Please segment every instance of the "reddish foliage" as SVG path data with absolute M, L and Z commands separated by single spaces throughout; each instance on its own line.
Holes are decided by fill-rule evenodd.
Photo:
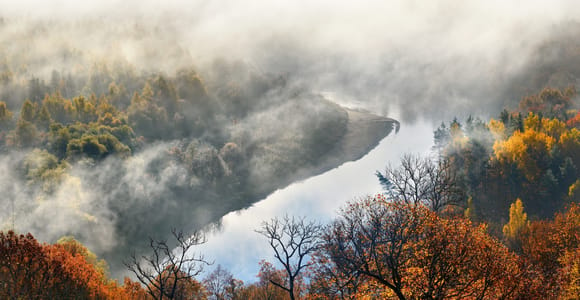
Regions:
M 130 299 L 127 293 L 113 281 L 108 279 L 79 253 L 74 254 L 70 252 L 62 245 L 55 245 L 41 244 L 30 234 L 18 235 L 12 231 L 6 233 L 0 232 L 0 298 L 5 299 L 65 299 Z M 136 290 L 134 285 L 131 289 Z

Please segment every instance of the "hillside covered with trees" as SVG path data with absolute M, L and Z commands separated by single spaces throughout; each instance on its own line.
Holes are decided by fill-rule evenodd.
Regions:
M 503 299 L 578 299 L 580 292 L 580 78 L 580 24 L 569 21 L 528 37 L 520 27 L 506 39 L 495 39 L 490 32 L 485 41 L 453 29 L 461 22 L 437 9 L 432 10 L 446 21 L 419 32 L 424 20 L 387 37 L 388 43 L 372 42 L 338 52 L 335 48 L 360 41 L 344 37 L 349 28 L 339 27 L 328 37 L 318 26 L 307 27 L 313 43 L 283 39 L 271 32 L 259 43 L 259 53 L 246 60 L 229 59 L 229 55 L 250 55 L 236 48 L 244 42 L 218 36 L 222 31 L 196 23 L 227 48 L 226 54 L 204 57 L 220 47 L 198 43 L 199 51 L 184 46 L 190 22 L 121 15 L 38 18 L 27 16 L 0 16 L 0 205 L 0 299 Z M 206 226 L 218 226 L 221 216 L 247 207 L 279 188 L 359 158 L 400 125 L 397 121 L 360 110 L 343 108 L 316 88 L 330 82 L 340 93 L 356 95 L 361 103 L 382 112 L 392 109 L 409 121 L 457 114 L 434 129 L 431 156 L 405 154 L 397 164 L 375 166 L 382 193 L 349 200 L 327 224 L 301 216 L 267 217 L 255 232 L 266 241 L 272 255 L 262 258 L 255 282 L 243 282 L 223 266 L 211 264 L 197 248 L 206 241 Z M 492 44 L 507 43 L 507 47 L 480 58 L 478 50 Z M 451 28 L 440 44 L 420 38 Z M 377 25 L 369 20 L 371 37 L 377 36 Z M 377 51 L 392 41 L 394 50 Z
M 6 196 L 2 199 L 1 228 L 32 232 L 44 241 L 55 241 L 61 236 L 72 235 L 112 263 L 114 273 L 124 272 L 121 262 L 133 249 L 144 251 L 149 236 L 163 238 L 174 227 L 196 230 L 215 222 L 229 212 L 247 207 L 277 189 L 362 156 L 392 130 L 392 120 L 347 110 L 302 86 L 288 82 L 283 74 L 264 73 L 247 64 L 216 60 L 207 76 L 203 76 L 190 64 L 166 72 L 135 65 L 120 58 L 99 56 L 94 50 L 58 42 L 44 52 L 37 50 L 43 40 L 59 40 L 60 30 L 73 35 L 95 25 L 94 21 L 81 22 L 78 29 L 67 22 L 46 22 L 15 18 L 2 19 L 0 35 L 6 42 L 18 35 L 29 48 L 10 46 L 0 50 L 0 164 L 5 171 L 0 177 L 0 185 Z M 127 25 L 121 28 L 107 27 L 103 31 L 111 31 L 112 44 L 122 42 L 117 40 L 120 29 L 125 37 L 140 39 L 139 30 Z M 177 52 L 171 57 L 184 61 L 186 54 Z M 357 114 L 359 120 L 349 122 L 349 114 Z M 358 145 L 351 145 L 350 139 L 356 139 Z M 147 41 L 138 40 L 144 47 Z
M 11 231 L 2 234 L 1 260 L 4 296 L 35 295 L 48 298 L 74 294 L 81 298 L 136 299 L 158 298 L 177 299 L 411 299 L 420 298 L 437 299 L 460 298 L 496 299 L 543 298 L 574 299 L 579 292 L 580 210 L 578 203 L 578 179 L 577 168 L 580 139 L 576 93 L 573 88 L 562 90 L 546 88 L 538 94 L 522 98 L 517 111 L 502 111 L 498 118 L 485 122 L 475 118 L 443 124 L 434 132 L 436 158 L 424 158 L 410 155 L 403 157 L 400 166 L 390 166 L 383 172 L 377 172 L 378 179 L 385 189 L 384 193 L 347 203 L 330 224 L 293 217 L 265 221 L 257 231 L 268 240 L 279 268 L 266 260 L 262 261 L 257 283 L 243 283 L 221 266 L 213 266 L 191 250 L 205 241 L 202 233 L 195 233 L 192 238 L 174 230 L 175 251 L 168 242 L 151 240 L 150 254 L 124 263 L 137 276 L 139 282 L 126 278 L 122 285 L 108 277 L 107 264 L 74 239 L 66 237 L 53 244 L 41 244 L 30 235 L 18 235 Z M 215 268 L 204 278 L 197 278 L 203 268 Z

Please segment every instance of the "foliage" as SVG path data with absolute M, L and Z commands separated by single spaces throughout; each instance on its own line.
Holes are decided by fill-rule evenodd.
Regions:
M 0 232 L 0 297 L 7 299 L 38 299 L 124 299 L 129 297 L 124 288 L 117 285 L 116 281 L 109 280 L 103 269 L 98 269 L 92 260 L 90 251 L 74 240 L 67 238 L 60 243 L 51 245 L 38 243 L 31 234 L 19 235 L 12 231 Z M 139 288 L 133 287 L 133 292 L 138 293 Z M 126 284 L 131 284 L 130 280 L 126 280 Z
M 506 245 L 519 254 L 519 282 L 527 287 L 526 296 L 530 298 L 563 298 L 568 299 L 576 297 L 578 289 L 578 247 L 580 239 L 578 223 L 578 173 L 580 138 L 576 120 L 578 115 L 575 88 L 560 89 L 545 88 L 537 94 L 525 98 L 521 101 L 519 111 L 511 112 L 504 110 L 497 121 L 492 119 L 481 131 L 475 134 L 462 130 L 469 141 L 460 145 L 449 140 L 439 146 L 442 156 L 450 160 L 452 169 L 458 172 L 460 180 L 466 183 L 466 191 L 471 203 L 465 213 L 470 219 L 488 223 L 492 233 L 497 236 L 503 235 Z M 433 135 L 437 140 L 452 133 L 443 127 Z M 476 151 L 480 153 L 477 157 L 470 154 Z M 479 170 L 473 173 L 470 169 Z
M 5 102 L 1 101 L 0 102 L 0 128 L 1 130 L 5 130 L 10 124 L 12 120 L 13 114 L 8 108 Z
M 472 201 L 471 210 L 477 212 L 475 218 L 491 222 L 492 230 L 499 234 L 503 225 L 508 219 L 509 205 L 513 200 L 518 198 L 525 202 L 528 213 L 533 217 L 548 218 L 563 207 L 571 198 L 570 191 L 578 177 L 578 167 L 580 163 L 580 132 L 568 118 L 577 114 L 574 108 L 575 90 L 545 89 L 538 94 L 524 98 L 521 102 L 520 111 L 511 112 L 504 110 L 500 115 L 498 120 L 491 119 L 487 124 L 483 123 L 478 126 L 466 125 L 475 123 L 468 119 L 465 126 L 456 125 L 457 130 L 452 134 L 451 127 L 457 120 L 450 123 L 449 127 L 443 126 L 433 133 L 441 155 L 450 163 L 450 169 L 457 174 L 457 178 Z
M 503 228 L 503 233 L 504 237 L 507 241 L 507 244 L 511 246 L 511 248 L 519 250 L 520 245 L 516 245 L 519 240 L 521 235 L 528 225 L 527 215 L 524 211 L 523 203 L 519 198 L 510 206 L 509 217 L 509 221 Z
M 352 204 L 326 229 L 325 245 L 302 248 L 295 238 L 311 231 L 278 222 L 265 223 L 263 230 L 284 270 L 262 261 L 257 283 L 245 285 L 220 268 L 200 284 L 191 275 L 164 258 L 180 260 L 165 241 L 150 241 L 154 255 L 146 257 L 153 271 L 145 277 L 149 295 L 140 284 L 126 279 L 122 288 L 108 277 L 106 264 L 74 238 L 63 238 L 53 245 L 40 244 L 30 234 L 0 233 L 0 298 L 56 298 L 143 299 L 149 297 L 259 299 L 287 299 L 286 291 L 307 298 L 462 298 L 573 298 L 578 296 L 579 252 L 578 248 L 580 184 L 580 117 L 576 87 L 565 85 L 577 82 L 579 54 L 573 35 L 565 45 L 548 44 L 533 58 L 535 71 L 525 72 L 521 83 L 508 88 L 524 88 L 526 94 L 514 111 L 503 110 L 497 118 L 486 122 L 471 118 L 443 123 L 434 133 L 436 160 L 405 157 L 400 169 L 390 167 L 383 173 L 377 173 L 390 199 L 370 198 Z M 43 46 L 45 57 L 31 57 L 29 49 L 39 45 L 48 29 L 62 27 L 57 21 L 17 29 L 18 39 L 30 43 L 28 48 L 9 42 L 0 54 L 0 149 L 17 160 L 14 182 L 26 183 L 18 191 L 35 203 L 51 197 L 66 177 L 84 166 L 107 167 L 107 173 L 83 178 L 83 186 L 98 182 L 120 200 L 114 204 L 100 198 L 90 205 L 109 208 L 123 246 L 157 230 L 175 215 L 190 219 L 193 208 L 214 211 L 204 222 L 247 205 L 305 168 L 324 160 L 346 131 L 347 119 L 344 109 L 292 86 L 284 76 L 258 72 L 241 64 L 214 62 L 214 72 L 203 76 L 189 66 L 172 73 L 145 70 L 126 61 L 93 61 L 91 52 L 67 44 Z M 138 170 L 153 182 L 170 181 L 167 190 L 156 195 L 146 192 L 148 203 L 138 210 L 130 194 L 134 191 L 122 181 L 132 173 L 125 166 L 140 160 L 147 150 L 164 143 L 170 144 L 161 155 Z M 63 60 L 64 71 L 56 65 L 35 75 L 37 64 L 48 60 Z M 447 208 L 465 209 L 466 220 L 448 212 Z M 487 232 L 503 239 L 519 256 L 507 250 Z M 552 65 L 553 52 L 567 59 L 559 66 Z M 0 25 L 11 31 L 14 20 L 1 20 Z M 165 170 L 179 170 L 179 176 L 167 178 Z M 295 256 L 282 250 L 298 250 L 298 262 L 290 262 Z M 163 53 L 163 59 L 173 58 L 176 52 Z M 183 248 L 190 241 L 178 238 Z M 179 211 L 167 217 L 160 212 Z M 148 221 L 131 226 L 138 218 Z M 560 78 L 573 78 L 562 85 Z
M 347 130 L 348 117 L 344 109 L 318 95 L 288 87 L 282 75 L 262 73 L 248 65 L 235 65 L 223 62 L 203 75 L 190 65 L 182 65 L 174 71 L 146 70 L 129 62 L 105 59 L 97 61 L 83 49 L 60 45 L 67 63 L 59 70 L 53 62 L 39 75 L 36 68 L 19 62 L 27 61 L 30 53 L 8 50 L 0 53 L 2 83 L 0 89 L 0 144 L 5 161 L 15 160 L 14 193 L 28 197 L 31 201 L 16 201 L 15 213 L 28 218 L 30 209 L 44 201 L 61 200 L 58 193 L 71 175 L 78 179 L 80 188 L 96 193 L 107 191 L 106 197 L 87 197 L 87 208 L 92 210 L 107 209 L 107 219 L 115 230 L 115 238 L 121 240 L 110 249 L 97 248 L 100 255 L 111 261 L 111 272 L 118 276 L 123 253 L 129 252 L 127 248 L 152 235 L 160 234 L 163 223 L 170 219 L 170 226 L 182 226 L 186 222 L 191 230 L 198 229 L 233 210 L 244 208 L 281 186 L 334 165 L 326 163 L 328 157 L 336 156 L 337 146 Z M 55 236 L 74 234 L 84 242 L 93 237 L 89 234 L 81 236 L 81 228 L 63 228 Z M 212 211 L 203 218 L 191 218 L 190 211 Z M 135 164 L 145 164 L 138 175 L 134 170 Z M 172 179 L 167 173 L 178 174 Z M 143 179 L 156 183 L 145 184 Z
M 572 204 L 565 212 L 556 214 L 553 221 L 535 221 L 530 223 L 528 230 L 524 231 L 521 237 L 522 251 L 522 257 L 535 271 L 535 277 L 527 280 L 531 286 L 536 286 L 535 293 L 541 297 L 552 297 L 559 295 L 564 298 L 578 287 L 577 267 L 578 265 L 577 254 L 580 247 L 580 209 L 578 204 Z
M 351 278 L 357 274 L 363 278 L 363 282 L 354 290 L 357 298 L 369 293 L 369 287 L 378 297 L 406 299 L 411 298 L 441 299 L 459 297 L 492 298 L 512 297 L 520 291 L 517 279 L 521 273 L 516 256 L 498 241 L 488 235 L 484 225 L 476 226 L 469 221 L 461 218 L 446 218 L 439 216 L 422 205 L 412 205 L 389 201 L 381 195 L 372 198 L 368 198 L 350 204 L 342 210 L 339 218 L 331 224 L 324 237 L 323 257 L 327 259 L 318 262 L 329 264 L 346 278 Z

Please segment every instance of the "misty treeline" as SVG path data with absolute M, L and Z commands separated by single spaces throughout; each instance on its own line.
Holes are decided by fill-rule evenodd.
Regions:
M 0 235 L 1 274 L 7 297 L 23 295 L 55 296 L 73 294 L 81 298 L 180 299 L 435 299 L 464 298 L 489 299 L 574 299 L 580 290 L 580 207 L 577 202 L 578 175 L 574 173 L 580 140 L 578 104 L 574 88 L 563 90 L 547 88 L 535 95 L 524 97 L 515 111 L 502 111 L 498 118 L 486 122 L 468 117 L 464 124 L 456 119 L 434 131 L 434 157 L 403 156 L 400 165 L 388 167 L 376 175 L 385 190 L 383 194 L 364 197 L 346 203 L 331 223 L 325 224 L 303 218 L 287 216 L 264 221 L 256 231 L 264 237 L 272 251 L 273 264 L 266 258 L 261 263 L 256 283 L 243 283 L 219 264 L 202 278 L 198 278 L 203 267 L 211 264 L 195 251 L 196 246 L 206 241 L 200 232 L 188 235 L 173 230 L 177 246 L 173 251 L 169 240 L 150 240 L 150 254 L 134 256 L 125 264 L 142 283 L 137 283 L 126 277 L 122 285 L 108 277 L 107 264 L 70 236 L 52 244 L 40 244 L 30 235 L 18 235 L 11 231 Z
M 98 19 L 37 21 L 0 17 L 0 126 L 2 210 L 1 260 L 2 291 L 14 299 L 35 293 L 41 298 L 127 298 L 166 297 L 165 291 L 154 290 L 161 280 L 175 298 L 268 299 L 305 298 L 502 298 L 572 298 L 578 294 L 578 219 L 579 119 L 575 87 L 580 77 L 580 55 L 577 38 L 578 24 L 557 25 L 539 46 L 521 54 L 526 61 L 513 68 L 508 56 L 492 67 L 474 73 L 457 61 L 482 68 L 487 62 L 454 57 L 435 62 L 413 63 L 417 57 L 391 56 L 369 70 L 365 64 L 351 68 L 343 61 L 356 62 L 339 55 L 325 57 L 324 63 L 332 66 L 339 91 L 398 104 L 407 119 L 473 106 L 494 111 L 506 105 L 507 109 L 489 123 L 476 118 L 447 123 L 435 132 L 436 160 L 408 157 L 401 168 L 389 168 L 379 176 L 387 191 L 381 195 L 350 202 L 333 222 L 315 231 L 315 253 L 301 261 L 307 268 L 289 264 L 279 269 L 264 260 L 256 283 L 242 283 L 220 266 L 204 280 L 173 267 L 157 269 L 147 287 L 127 279 L 122 286 L 108 276 L 106 264 L 87 249 L 91 249 L 109 261 L 111 274 L 117 274 L 132 247 L 137 249 L 136 258 L 162 252 L 178 244 L 164 239 L 171 227 L 199 228 L 230 211 L 245 207 L 274 189 L 290 182 L 298 171 L 318 162 L 346 132 L 346 111 L 313 93 L 283 69 L 268 73 L 251 64 L 218 59 L 200 69 L 171 28 L 145 22 L 110 22 Z M 279 56 L 277 52 L 269 55 L 278 65 L 288 64 L 305 83 L 322 73 L 314 57 Z M 309 54 L 296 45 L 281 43 L 284 53 Z M 290 217 L 274 228 L 297 228 Z M 6 229 L 33 233 L 43 244 L 30 235 L 19 235 Z M 70 238 L 56 241 L 70 233 L 87 247 Z M 410 181 L 417 190 L 408 190 L 403 183 Z M 267 227 L 257 230 L 281 236 Z M 274 245 L 291 248 L 296 245 L 283 242 Z M 99 27 L 100 37 L 87 33 Z M 152 244 L 143 246 L 153 236 Z
M 7 196 L 2 199 L 1 227 L 33 232 L 43 241 L 54 241 L 61 236 L 71 234 L 117 265 L 133 245 L 146 241 L 149 235 L 164 237 L 171 227 L 199 229 L 231 211 L 245 208 L 274 190 L 308 174 L 333 167 L 317 163 L 336 146 L 346 132 L 347 111 L 300 85 L 290 84 L 283 75 L 261 72 L 247 63 L 216 60 L 205 77 L 189 64 L 162 71 L 131 63 L 117 55 L 121 49 L 110 49 L 110 56 L 95 54 L 88 40 L 83 48 L 77 42 L 59 37 L 58 29 L 67 32 L 103 25 L 102 21 L 79 21 L 79 29 L 64 21 L 40 22 L 17 19 L 3 19 L 0 32 L 3 39 L 19 38 L 17 45 L 6 45 L 0 52 L 0 164 L 6 172 L 1 176 L 0 185 Z M 120 36 L 138 40 L 145 49 L 147 38 L 138 38 L 145 31 L 128 24 L 120 30 L 106 25 L 103 30 L 118 39 L 111 44 L 122 48 Z M 177 50 L 165 54 L 183 63 L 185 54 Z M 144 64 L 163 59 L 156 57 L 142 57 Z
M 327 224 L 299 217 L 287 216 L 266 221 L 255 231 L 264 237 L 272 251 L 273 264 L 266 259 L 261 262 L 256 282 L 244 283 L 219 264 L 200 279 L 200 271 L 212 264 L 194 250 L 206 240 L 200 232 L 189 235 L 174 230 L 173 235 L 178 244 L 173 251 L 168 240 L 150 240 L 150 254 L 133 258 L 125 263 L 142 284 L 125 277 L 123 285 L 107 277 L 107 264 L 74 239 L 67 237 L 52 245 L 39 243 L 30 235 L 17 235 L 12 231 L 0 234 L 1 275 L 6 297 L 30 296 L 47 297 L 74 295 L 78 298 L 120 299 L 431 299 L 467 298 L 486 299 L 572 299 L 578 295 L 580 239 L 580 208 L 575 201 L 548 219 L 537 221 L 531 213 L 529 220 L 521 200 L 517 199 L 509 209 L 509 218 L 504 225 L 503 233 L 497 234 L 489 227 L 496 221 L 476 216 L 465 197 L 470 192 L 460 188 L 462 174 L 458 174 L 446 157 L 430 160 L 408 155 L 397 168 L 390 166 L 378 177 L 385 189 L 385 193 L 353 200 L 343 206 L 334 220 Z M 407 182 L 406 188 L 400 189 L 400 182 Z
M 442 124 L 435 132 L 435 147 L 440 155 L 446 158 L 452 169 L 457 172 L 459 182 L 468 197 L 469 214 L 476 218 L 500 224 L 508 219 L 508 210 L 512 202 L 520 198 L 524 203 L 529 214 L 539 219 L 549 218 L 572 202 L 578 201 L 578 195 L 580 156 L 580 141 L 578 99 L 574 86 L 565 89 L 545 88 L 537 94 L 524 97 L 515 111 L 503 110 L 496 119 L 486 122 L 469 117 L 463 124 L 456 119 L 447 124 Z M 495 229 L 502 229 L 498 224 Z
M 578 193 L 579 178 L 577 168 L 580 150 L 580 116 L 578 99 L 574 86 L 563 89 L 545 88 L 538 93 L 523 97 L 515 109 L 502 111 L 498 116 L 486 122 L 470 116 L 464 123 L 456 119 L 434 130 L 434 157 L 403 156 L 400 165 L 387 167 L 384 172 L 376 172 L 385 193 L 348 202 L 329 225 L 294 217 L 275 218 L 264 222 L 257 232 L 264 236 L 272 250 L 273 260 L 279 268 L 263 260 L 257 283 L 244 284 L 219 265 L 201 282 L 209 299 L 439 299 L 460 298 L 495 299 L 575 299 L 580 292 L 580 212 Z

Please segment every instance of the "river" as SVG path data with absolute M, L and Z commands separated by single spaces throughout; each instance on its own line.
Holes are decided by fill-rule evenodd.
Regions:
M 223 219 L 219 228 L 207 233 L 207 242 L 196 249 L 197 253 L 203 254 L 206 260 L 215 262 L 212 266 L 206 267 L 205 273 L 213 271 L 216 266 L 220 265 L 230 271 L 236 278 L 248 283 L 255 282 L 259 269 L 259 262 L 264 259 L 276 263 L 272 251 L 265 238 L 255 232 L 263 221 L 276 217 L 281 217 L 285 215 L 302 216 L 325 223 L 330 221 L 347 201 L 382 192 L 375 174 L 377 170 L 383 171 L 387 164 L 397 165 L 402 155 L 406 153 L 421 154 L 429 154 L 432 145 L 433 127 L 430 122 L 418 121 L 412 124 L 402 124 L 398 134 L 392 133 L 381 141 L 373 150 L 357 161 L 347 162 L 336 168 L 319 175 L 297 182 L 276 191 L 247 209 L 229 213 Z M 201 274 L 200 279 L 206 275 Z

